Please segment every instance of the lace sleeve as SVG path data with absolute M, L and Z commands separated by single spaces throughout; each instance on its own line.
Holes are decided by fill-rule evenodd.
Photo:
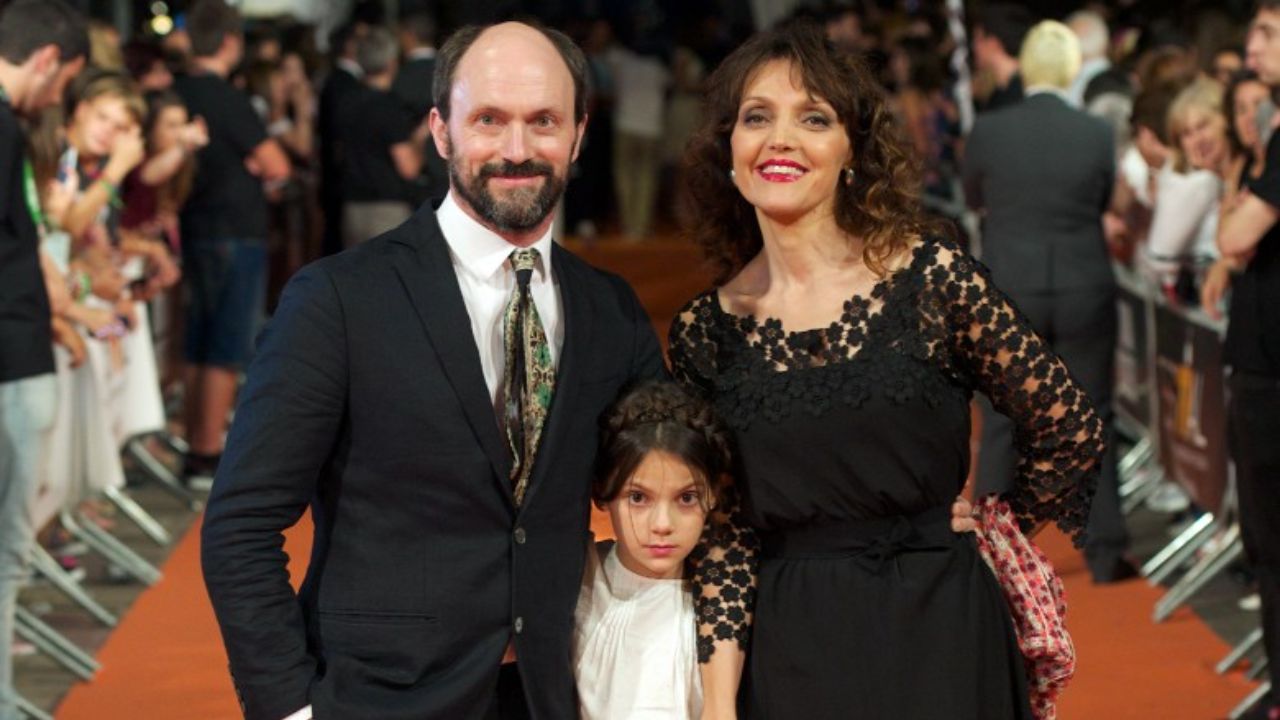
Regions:
M 668 334 L 668 352 L 673 378 L 687 389 L 713 400 L 716 347 L 709 331 L 714 290 L 699 296 L 686 305 L 674 318 Z
M 692 578 L 698 627 L 697 632 L 697 650 L 699 663 L 707 663 L 720 645 L 728 645 L 745 650 L 749 642 L 756 587 L 756 563 L 758 547 L 755 534 L 739 511 L 737 499 L 730 497 L 730 507 L 709 520 L 699 545 L 691 555 Z
M 1019 456 L 1016 481 L 1005 496 L 1024 531 L 1051 520 L 1071 536 L 1076 547 L 1083 546 L 1084 534 L 1104 446 L 1102 424 L 1090 401 L 1049 346 L 1036 334 L 1026 319 L 991 282 L 986 268 L 957 246 L 939 243 L 929 275 L 930 285 L 943 295 L 938 299 L 946 315 L 946 327 L 957 367 L 975 388 L 987 394 L 996 409 L 1014 421 L 1014 444 Z
M 750 636 L 756 581 L 757 538 L 741 512 L 737 494 L 730 491 L 727 506 L 712 514 L 698 546 L 690 557 L 691 577 L 698 621 L 697 644 L 699 663 L 707 663 L 718 648 L 727 646 L 745 651 Z M 714 382 L 716 347 L 710 330 L 713 295 L 704 294 L 689 304 L 674 320 L 669 335 L 669 352 L 673 375 L 682 385 L 714 401 Z

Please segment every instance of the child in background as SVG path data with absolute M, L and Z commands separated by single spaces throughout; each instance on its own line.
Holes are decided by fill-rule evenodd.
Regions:
M 713 508 L 724 506 L 729 458 L 727 437 L 713 419 L 711 407 L 670 382 L 646 383 L 627 393 L 604 415 L 597 474 L 592 489 L 594 504 L 609 512 L 617 542 L 591 542 L 575 617 L 574 664 L 582 720 L 617 718 L 688 719 L 701 715 L 702 691 L 698 672 L 693 598 L 685 579 L 686 560 L 697 545 Z

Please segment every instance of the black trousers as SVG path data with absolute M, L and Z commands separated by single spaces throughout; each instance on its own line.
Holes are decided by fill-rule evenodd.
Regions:
M 1235 464 L 1242 538 L 1248 559 L 1258 581 L 1261 601 L 1261 619 L 1273 690 L 1280 687 L 1280 378 L 1236 373 L 1230 379 L 1231 397 L 1228 412 L 1229 443 Z
M 1072 375 L 1092 401 L 1102 421 L 1107 448 L 1087 528 L 1086 561 L 1093 577 L 1105 580 L 1117 561 L 1128 548 L 1129 538 L 1118 495 L 1117 457 L 1114 440 L 1112 401 L 1116 336 L 1115 288 L 1092 287 L 1052 292 L 1009 293 L 1014 303 L 1027 317 L 1035 330 L 1063 360 Z M 994 410 L 984 397 L 981 403 L 983 414 L 982 440 L 975 488 L 978 495 L 1005 491 L 1011 487 L 1016 471 L 1017 457 L 1012 441 L 1012 421 Z
M 508 663 L 501 666 L 493 702 L 486 716 L 486 720 L 529 720 L 530 716 L 519 670 L 518 663 Z

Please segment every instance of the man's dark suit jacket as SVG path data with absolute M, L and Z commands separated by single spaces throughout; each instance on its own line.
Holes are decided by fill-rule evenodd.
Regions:
M 456 720 L 482 717 L 492 700 L 504 649 L 513 638 L 532 716 L 547 720 L 577 717 L 570 653 L 573 615 L 588 539 L 589 495 L 600 412 L 632 381 L 664 376 L 662 353 L 649 320 L 629 285 L 555 246 L 550 259 L 561 291 L 565 332 L 554 399 L 526 498 L 520 510 L 513 505 L 508 458 L 446 243 L 429 203 L 405 224 L 374 240 L 306 267 L 290 282 L 251 367 L 205 516 L 202 536 L 204 573 L 229 656 L 232 676 L 249 720 L 279 720 L 311 702 L 316 720 Z M 316 537 L 306 578 L 297 597 L 288 583 L 281 533 L 311 507 Z
M 965 199 L 973 207 L 986 209 L 982 238 L 982 261 L 989 267 L 998 286 L 1006 292 L 1047 292 L 1115 284 L 1100 219 L 1110 201 L 1115 172 L 1112 130 L 1105 122 L 1069 106 L 1061 96 L 1040 92 L 1006 108 L 979 116 L 966 146 L 964 168 Z

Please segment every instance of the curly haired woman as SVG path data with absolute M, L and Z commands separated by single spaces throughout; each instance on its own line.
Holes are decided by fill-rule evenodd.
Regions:
M 754 593 L 743 577 L 749 553 L 726 553 L 699 566 L 699 649 L 703 654 L 749 650 L 740 702 L 747 718 L 860 718 L 994 720 L 1031 717 L 1027 685 L 1008 605 L 971 537 L 950 530 L 948 506 L 965 482 L 970 462 L 970 397 L 984 391 L 1015 421 L 1021 457 L 1018 483 L 1003 497 L 1026 531 L 1051 520 L 1081 541 L 1101 452 L 1101 426 L 1089 402 L 1058 359 L 989 280 L 985 270 L 925 217 L 919 203 L 919 177 L 880 90 L 858 60 L 831 49 L 812 26 L 796 25 L 757 36 L 730 55 L 710 79 L 704 126 L 690 144 L 687 198 L 695 209 L 693 233 L 720 270 L 717 285 L 685 306 L 671 329 L 671 358 L 675 377 L 710 398 L 734 439 L 734 480 L 743 497 L 741 532 L 760 541 Z M 737 678 L 703 675 L 707 715 L 731 717 Z M 749 638 L 743 610 L 755 610 Z

